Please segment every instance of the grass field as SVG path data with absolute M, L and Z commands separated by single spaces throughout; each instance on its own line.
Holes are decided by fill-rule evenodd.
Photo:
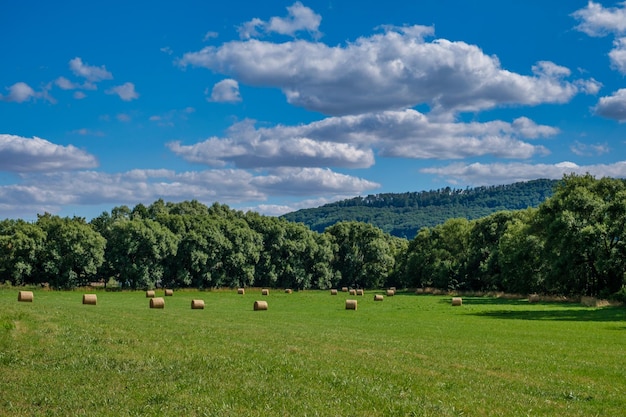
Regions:
M 33 303 L 17 302 L 18 289 L 0 289 L 0 416 L 440 416 L 626 416 L 626 310 L 622 307 L 589 308 L 574 304 L 542 303 L 481 297 L 464 298 L 462 307 L 451 307 L 449 297 L 399 293 L 375 303 L 373 290 L 360 297 L 317 291 L 286 293 L 274 289 L 267 297 L 250 288 L 243 297 L 234 291 L 180 291 L 165 299 L 165 309 L 151 309 L 144 292 L 97 292 L 98 305 L 82 305 L 82 292 L 35 291 Z M 357 311 L 344 310 L 346 297 L 359 300 Z M 268 311 L 253 311 L 254 300 L 268 300 Z M 205 300 L 205 310 L 192 310 L 189 305 L 194 298 Z

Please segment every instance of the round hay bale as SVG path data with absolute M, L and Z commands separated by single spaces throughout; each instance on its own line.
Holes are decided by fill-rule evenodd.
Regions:
M 394 296 L 395 294 L 395 290 L 391 289 L 388 289 L 386 292 L 387 296 Z
M 344 292 L 348 292 L 348 287 L 342 287 L 341 291 Z
M 33 292 L 31 291 L 19 291 L 18 296 L 18 302 L 33 302 L 34 296 Z
M 331 289 L 331 295 L 337 295 L 338 293 L 337 289 Z
M 374 297 L 374 301 L 383 301 L 383 295 L 379 294 L 376 294 Z
M 452 300 L 452 306 L 461 306 L 462 304 L 462 298 L 460 297 L 453 297 Z
M 540 301 L 540 296 L 537 294 L 532 294 L 528 296 L 528 302 L 531 303 L 536 303 Z
M 265 296 L 269 295 L 269 289 L 262 289 L 261 293 L 264 297 Z
M 392 287 L 389 288 L 389 289 L 394 291 L 395 292 L 396 291 L 396 287 L 394 286 Z
M 164 298 L 159 297 L 155 297 L 150 299 L 150 308 L 153 309 L 163 309 L 165 304 Z
M 82 300 L 82 304 L 87 305 L 96 305 L 97 303 L 97 295 L 95 294 L 83 294 Z
M 153 290 L 149 290 L 147 291 L 146 292 L 146 298 L 154 298 L 155 296 L 155 291 Z
M 253 309 L 254 307 L 254 311 L 267 310 L 268 310 L 268 305 L 267 301 L 255 301 L 254 304 Z
M 356 290 L 354 289 L 350 289 L 349 292 L 350 295 L 356 295 Z
M 292 290 L 290 289 L 285 289 L 285 293 L 290 294 L 292 293 Z
M 244 295 L 245 293 L 245 289 L 243 288 L 238 288 L 237 293 L 241 295 Z
M 191 302 L 191 309 L 204 309 L 205 305 L 204 300 L 197 299 L 193 299 Z
M 362 289 L 357 289 L 356 291 L 356 295 L 359 296 L 363 296 L 364 294 L 364 290 Z
M 348 299 L 345 303 L 345 309 L 348 310 L 357 310 L 357 300 Z
M 173 290 L 171 289 L 165 289 L 164 292 L 164 296 L 173 296 Z

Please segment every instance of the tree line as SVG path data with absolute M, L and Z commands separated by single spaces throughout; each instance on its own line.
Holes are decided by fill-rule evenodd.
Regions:
M 281 216 L 291 221 L 306 223 L 311 229 L 321 233 L 329 226 L 341 221 L 360 221 L 370 223 L 395 236 L 412 239 L 420 229 L 440 224 L 451 218 L 461 217 L 469 219 L 478 219 L 498 211 L 524 209 L 530 207 L 536 207 L 551 196 L 557 180 L 540 179 L 532 181 L 520 182 L 512 184 L 460 189 L 447 187 L 435 190 L 403 193 L 385 193 L 353 198 L 327 204 L 316 208 L 302 209 Z
M 43 214 L 34 222 L 7 219 L 0 222 L 0 279 L 13 285 L 49 283 L 53 288 L 71 288 L 113 278 L 122 288 L 187 287 L 203 288 L 226 287 L 272 287 L 302 289 L 325 289 L 346 286 L 357 288 L 382 288 L 388 286 L 407 288 L 433 287 L 446 290 L 499 291 L 524 294 L 535 293 L 569 295 L 609 296 L 623 293 L 626 268 L 626 183 L 619 179 L 569 175 L 558 182 L 553 195 L 536 208 L 500 211 L 478 219 L 452 218 L 438 225 L 423 228 L 410 240 L 392 236 L 373 224 L 356 221 L 337 222 L 319 233 L 302 224 L 249 212 L 244 213 L 216 203 L 208 207 L 196 201 L 169 203 L 159 200 L 148 206 L 118 207 L 91 220 Z

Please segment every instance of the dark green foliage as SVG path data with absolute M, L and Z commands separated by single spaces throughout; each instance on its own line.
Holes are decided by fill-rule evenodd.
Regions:
M 345 286 L 365 288 L 401 287 L 432 287 L 449 290 L 494 291 L 623 297 L 626 266 L 626 182 L 622 180 L 570 175 L 559 182 L 554 195 L 533 208 L 496 211 L 476 219 L 454 217 L 421 229 L 412 240 L 390 235 L 374 224 L 364 221 L 341 221 L 318 233 L 303 224 L 251 212 L 245 213 L 216 203 L 208 207 L 196 201 L 169 203 L 159 200 L 148 206 L 117 207 L 87 223 L 81 218 L 62 218 L 48 214 L 40 216 L 35 224 L 13 219 L 0 222 L 0 278 L 14 285 L 48 283 L 57 288 L 73 288 L 98 280 L 106 282 L 112 277 L 123 287 L 137 288 L 164 287 L 194 287 L 198 288 L 263 286 L 299 289 L 323 289 Z M 447 189 L 421 194 L 418 207 L 445 211 L 472 200 L 490 208 L 503 206 L 494 196 L 508 189 L 522 202 L 521 196 L 540 195 L 539 189 L 551 182 L 537 181 L 534 188 L 522 184 L 462 191 Z M 379 209 L 389 204 L 400 210 L 409 210 L 420 194 L 415 193 L 398 199 L 389 195 L 356 200 L 346 210 Z
M 469 220 L 481 218 L 498 211 L 525 209 L 529 207 L 536 207 L 552 195 L 554 187 L 559 181 L 541 179 L 513 184 L 465 189 L 452 189 L 448 187 L 436 190 L 406 193 L 391 193 L 372 195 L 345 200 L 315 208 L 299 210 L 282 216 L 287 220 L 304 223 L 312 229 L 321 233 L 328 227 L 340 221 L 358 221 L 373 224 L 391 235 L 409 239 L 413 238 L 422 227 L 431 227 L 442 223 L 451 218 L 465 218 Z

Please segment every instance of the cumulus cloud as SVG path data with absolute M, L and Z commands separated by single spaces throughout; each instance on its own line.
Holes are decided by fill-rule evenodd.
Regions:
M 84 63 L 80 57 L 76 57 L 69 61 L 70 68 L 75 75 L 79 76 L 84 78 L 90 82 L 98 82 L 104 80 L 112 79 L 113 77 L 111 73 L 106 70 L 105 66 L 91 66 Z
M 582 175 L 589 173 L 598 177 L 607 177 L 622 178 L 626 177 L 626 161 L 620 161 L 612 164 L 580 165 L 567 161 L 554 164 L 503 163 L 484 164 L 480 163 L 465 164 L 461 163 L 452 164 L 442 167 L 434 167 L 424 168 L 419 171 L 425 174 L 434 174 L 453 184 L 471 185 L 475 186 L 496 184 L 503 184 L 530 180 L 539 178 L 560 179 L 566 174 L 575 174 Z
M 626 2 L 622 2 L 618 3 L 618 7 L 614 7 L 604 8 L 601 4 L 589 1 L 587 6 L 574 12 L 572 16 L 581 22 L 576 29 L 590 36 L 595 37 L 604 36 L 608 34 L 621 34 L 626 32 Z
M 300 2 L 296 2 L 291 6 L 287 7 L 288 17 L 273 17 L 268 21 L 264 21 L 259 18 L 255 18 L 241 25 L 238 29 L 241 38 L 246 39 L 259 36 L 265 33 L 275 33 L 294 37 L 298 32 L 305 31 L 310 33 L 315 39 L 322 35 L 319 31 L 319 26 L 321 22 L 321 16 L 317 14 L 311 9 L 305 6 Z
M 621 37 L 613 41 L 613 49 L 609 53 L 609 55 L 612 67 L 618 71 L 622 74 L 626 74 L 626 37 Z
M 199 51 L 186 53 L 177 61 L 179 65 L 204 67 L 231 77 L 244 84 L 280 88 L 289 103 L 329 115 L 353 114 L 407 108 L 426 103 L 437 112 L 479 111 L 505 105 L 535 105 L 543 103 L 565 103 L 582 90 L 577 81 L 566 81 L 571 72 L 566 68 L 543 60 L 532 68 L 532 75 L 522 75 L 503 69 L 497 57 L 486 55 L 478 46 L 438 38 L 427 43 L 423 38 L 432 29 L 419 26 L 405 28 L 385 27 L 385 32 L 358 39 L 343 46 L 329 46 L 322 43 L 302 40 L 280 43 L 274 43 L 255 39 L 227 42 L 218 47 L 208 46 Z
M 626 122 L 626 89 L 620 89 L 609 96 L 601 97 L 594 109 L 595 114 L 622 122 Z
M 56 145 L 46 140 L 37 137 L 29 138 L 6 134 L 0 134 L 0 167 L 1 171 L 19 173 L 85 169 L 97 166 L 96 158 L 92 155 L 71 145 L 65 146 Z
M 317 168 L 279 168 L 273 171 L 268 175 L 255 177 L 250 182 L 260 190 L 273 195 L 306 195 L 322 193 L 345 193 L 351 191 L 357 194 L 365 190 L 377 188 L 381 185 L 367 180 L 347 175 L 334 172 L 329 169 Z
M 93 171 L 59 172 L 41 174 L 29 173 L 21 176 L 22 182 L 18 184 L 0 185 L 0 207 L 3 213 L 15 211 L 17 207 L 21 208 L 20 218 L 30 212 L 33 216 L 44 211 L 53 212 L 60 210 L 63 205 L 96 205 L 103 204 L 118 205 L 122 204 L 133 205 L 139 203 L 150 204 L 160 197 L 171 201 L 186 201 L 190 196 L 209 205 L 215 201 L 228 204 L 234 204 L 246 201 L 265 201 L 270 194 L 284 196 L 307 194 L 307 189 L 311 192 L 327 192 L 329 196 L 338 193 L 349 195 L 355 195 L 378 186 L 374 183 L 354 177 L 325 170 L 292 169 L 256 175 L 244 170 L 215 170 L 178 172 L 162 169 L 156 170 L 133 170 L 121 173 L 106 173 Z
M 215 84 L 212 89 L 211 94 L 208 100 L 214 102 L 219 102 L 234 103 L 242 101 L 239 89 L 239 85 L 237 81 L 232 79 L 225 79 Z
M 17 82 L 11 86 L 6 88 L 9 92 L 6 96 L 0 95 L 0 99 L 3 101 L 21 103 L 34 99 L 40 96 L 40 94 L 36 93 L 34 89 L 27 84 L 23 82 Z
M 570 150 L 575 154 L 579 156 L 593 156 L 600 155 L 608 153 L 610 149 L 607 143 L 603 143 L 591 144 L 583 143 L 579 141 L 575 141 L 570 147 Z
M 113 87 L 105 92 L 106 94 L 117 95 L 124 101 L 130 101 L 138 98 L 139 94 L 135 90 L 135 86 L 132 82 L 127 82 L 121 85 Z
M 488 155 L 509 158 L 527 158 L 548 153 L 546 147 L 530 144 L 528 140 L 551 137 L 559 133 L 557 128 L 538 124 L 527 118 L 519 118 L 510 123 L 499 121 L 480 123 L 443 122 L 430 120 L 426 115 L 411 109 L 400 111 L 391 111 L 353 116 L 332 117 L 308 124 L 289 126 L 280 125 L 272 127 L 257 128 L 252 120 L 235 124 L 228 131 L 226 137 L 213 137 L 192 145 L 184 145 L 177 141 L 166 144 L 170 150 L 188 161 L 213 166 L 224 166 L 231 164 L 241 168 L 249 168 L 285 166 L 366 168 L 374 165 L 374 152 L 386 157 L 425 159 L 431 158 L 442 159 L 451 158 L 456 159 Z

